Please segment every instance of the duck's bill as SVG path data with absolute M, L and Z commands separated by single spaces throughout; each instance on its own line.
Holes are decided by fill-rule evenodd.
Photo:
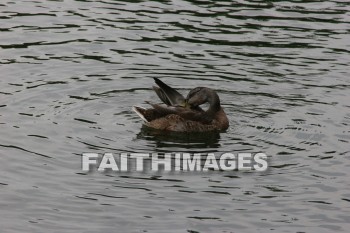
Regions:
M 187 108 L 190 109 L 191 107 L 191 105 L 185 100 L 183 101 L 182 102 L 177 104 L 176 106 L 179 107 Z

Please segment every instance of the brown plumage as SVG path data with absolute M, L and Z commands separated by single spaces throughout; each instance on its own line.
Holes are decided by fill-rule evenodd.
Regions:
M 219 97 L 215 91 L 209 88 L 203 87 L 198 87 L 190 91 L 185 99 L 181 94 L 158 79 L 155 79 L 159 87 L 153 87 L 159 97 L 167 106 L 157 104 L 149 103 L 153 107 L 148 109 L 134 106 L 133 109 L 144 121 L 145 125 L 152 128 L 162 130 L 182 132 L 195 132 L 218 131 L 226 130 L 229 125 L 228 119 L 222 107 L 221 106 Z M 200 105 L 205 103 L 209 103 L 209 108 L 205 111 L 200 108 Z

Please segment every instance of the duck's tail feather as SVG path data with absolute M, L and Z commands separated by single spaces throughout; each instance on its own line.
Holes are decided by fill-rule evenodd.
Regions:
M 145 114 L 146 109 L 138 106 L 133 106 L 132 109 L 137 115 L 147 123 L 150 122 L 146 119 Z

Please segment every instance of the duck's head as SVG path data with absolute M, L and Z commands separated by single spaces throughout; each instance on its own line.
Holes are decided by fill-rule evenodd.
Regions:
M 193 107 L 196 107 L 205 103 L 208 102 L 208 97 L 207 93 L 209 88 L 201 87 L 196 87 L 189 92 L 185 100 L 186 104 Z
M 208 95 L 207 93 L 209 88 L 201 87 L 196 87 L 189 92 L 186 98 L 183 102 L 180 103 L 176 106 L 178 106 L 190 109 L 191 108 L 195 108 L 207 102 L 208 102 Z
M 190 108 L 195 108 L 203 104 L 208 103 L 209 103 L 210 107 L 209 108 L 210 111 L 215 112 L 219 110 L 220 108 L 220 101 L 219 97 L 215 91 L 209 88 L 205 87 L 196 87 L 190 91 L 185 100 L 186 105 Z
M 205 87 L 196 87 L 190 91 L 185 100 L 186 103 L 191 106 L 198 106 L 208 102 L 210 104 L 216 104 L 220 105 L 220 100 L 216 92 L 212 89 Z
M 209 88 L 205 87 L 196 87 L 189 92 L 186 98 L 182 103 L 178 104 L 178 106 L 179 106 L 190 109 L 195 109 L 201 105 L 207 103 L 211 104 L 210 105 L 210 109 L 213 111 L 217 111 L 220 107 L 220 100 L 216 92 L 213 90 Z

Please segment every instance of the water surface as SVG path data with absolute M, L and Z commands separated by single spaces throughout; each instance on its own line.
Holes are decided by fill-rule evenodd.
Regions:
M 182 0 L 164 1 L 5 1 L 0 2 L 1 35 L 0 40 L 0 129 L 2 133 L 0 137 L 0 225 L 3 232 L 270 232 L 346 232 L 350 225 L 349 147 L 350 133 L 349 93 L 350 4 L 346 1 L 189 1 Z M 131 111 L 131 107 L 157 98 L 152 89 L 153 77 L 158 77 L 184 94 L 195 86 L 207 86 L 217 89 L 231 125 L 227 132 L 205 138 L 177 138 L 152 134 L 141 129 L 142 120 Z M 238 152 L 264 152 L 270 156 L 270 167 L 267 172 L 155 173 L 112 173 L 82 173 L 80 160 L 82 152 L 111 153 L 130 152 L 172 152 L 176 151 L 209 153 Z

